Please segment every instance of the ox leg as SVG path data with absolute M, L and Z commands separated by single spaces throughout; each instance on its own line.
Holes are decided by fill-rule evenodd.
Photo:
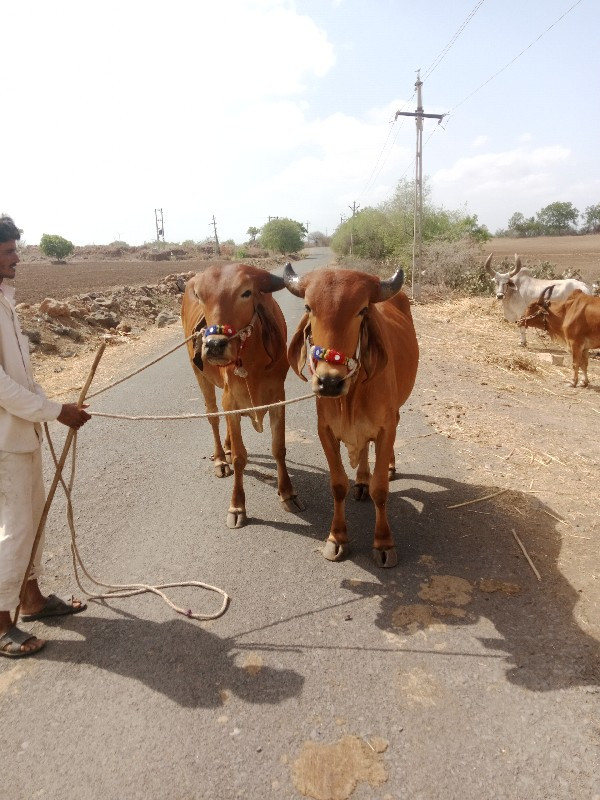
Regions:
M 572 358 L 572 371 L 573 375 L 572 380 L 569 385 L 576 388 L 578 381 L 580 363 L 583 371 L 583 347 L 575 342 L 569 342 L 570 346 Z M 582 385 L 587 385 L 585 379 L 587 376 L 587 368 L 584 373 L 584 382 Z M 586 361 L 586 369 L 587 367 L 587 359 Z
M 232 448 L 232 461 L 234 476 L 234 482 L 229 510 L 227 516 L 227 527 L 232 528 L 242 528 L 247 521 L 243 480 L 244 471 L 247 464 L 247 452 L 243 442 L 241 431 L 241 419 L 239 415 L 227 416 L 228 430 Z
M 324 557 L 331 561 L 341 561 L 349 552 L 349 546 L 345 516 L 345 500 L 348 490 L 348 478 L 344 469 L 340 453 L 340 443 L 334 436 L 330 429 L 319 426 L 319 436 L 327 459 L 330 472 L 330 482 L 334 503 L 334 514 L 329 535 L 323 550 Z
M 369 441 L 360 453 L 355 483 L 353 490 L 354 499 L 358 501 L 366 501 L 369 497 L 370 471 L 368 458 L 369 452 Z
M 278 484 L 278 493 L 282 504 L 285 510 L 291 512 L 304 510 L 304 506 L 295 493 L 289 475 L 285 459 L 286 452 L 285 443 L 285 406 L 268 409 L 272 439 L 272 453 L 277 466 Z
M 231 475 L 233 471 L 227 462 L 228 460 L 220 438 L 220 418 L 217 416 L 208 418 L 211 426 L 214 440 L 214 452 L 212 458 L 214 465 L 214 469 L 216 477 L 226 477 Z M 217 406 L 215 388 L 195 367 L 194 372 L 201 390 L 204 398 L 205 408 L 207 413 L 213 413 L 219 410 Z M 228 433 L 225 441 L 226 449 L 229 449 L 229 433 Z
M 589 386 L 588 371 L 589 351 L 587 349 L 583 349 L 581 353 L 580 364 L 581 369 L 583 377 L 583 382 L 582 380 L 581 386 L 585 387 Z
M 525 347 L 527 347 L 526 332 L 526 327 L 524 326 L 519 328 L 520 336 L 521 340 L 520 342 L 520 346 Z
M 390 459 L 393 455 L 393 448 L 395 436 L 395 428 L 390 431 L 384 431 L 380 433 L 376 442 L 376 461 L 371 483 L 371 497 L 375 506 L 376 514 L 374 538 L 373 557 L 376 564 L 381 567 L 388 568 L 396 566 L 398 562 L 398 558 L 387 515 L 387 503 L 389 492 L 389 469 Z

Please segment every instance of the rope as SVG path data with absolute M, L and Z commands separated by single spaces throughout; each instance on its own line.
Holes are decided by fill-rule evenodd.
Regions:
M 199 581 L 190 581 L 166 583 L 154 586 L 140 583 L 117 585 L 105 583 L 91 576 L 89 572 L 84 565 L 76 543 L 76 533 L 72 500 L 72 492 L 75 476 L 77 435 L 75 431 L 71 453 L 71 465 L 70 476 L 68 486 L 65 482 L 61 473 L 59 480 L 65 493 L 67 504 L 67 518 L 71 536 L 71 552 L 76 581 L 81 591 L 91 600 L 105 600 L 113 598 L 124 598 L 146 593 L 152 593 L 161 597 L 173 611 L 189 618 L 203 621 L 216 619 L 224 614 L 228 606 L 230 598 L 222 589 Z M 222 595 L 223 601 L 219 610 L 212 614 L 201 614 L 176 606 L 162 590 L 175 587 L 196 587 L 205 589 Z M 110 590 L 103 594 L 94 594 L 88 591 L 82 584 L 79 574 L 78 565 L 87 578 L 94 584 Z M 48 443 L 55 466 L 58 470 L 58 461 L 46 422 L 45 427 Z
M 72 430 L 71 471 L 68 485 L 63 479 L 62 466 L 58 461 L 48 427 L 45 422 L 45 429 L 50 450 L 58 478 L 66 496 L 67 508 L 67 519 L 71 536 L 71 552 L 76 581 L 80 590 L 91 600 L 105 600 L 115 598 L 123 598 L 151 592 L 161 597 L 173 611 L 189 618 L 203 621 L 217 619 L 225 613 L 230 600 L 229 596 L 220 588 L 198 581 L 189 581 L 168 583 L 153 585 L 139 583 L 127 584 L 108 584 L 93 577 L 84 565 L 76 543 L 76 533 L 72 500 L 72 493 L 75 477 L 77 432 Z M 224 598 L 219 610 L 212 614 L 201 614 L 176 606 L 165 593 L 164 589 L 187 586 L 202 588 L 219 594 Z M 93 416 L 132 420 L 168 420 L 193 419 L 249 413 L 298 402 L 315 397 L 312 393 L 301 397 L 244 409 L 196 414 L 164 416 L 139 416 L 112 414 L 101 412 L 90 412 Z M 80 398 L 80 405 L 87 399 L 93 398 L 133 377 L 158 362 L 178 349 L 196 336 L 195 332 L 174 347 L 130 373 L 93 393 L 86 395 L 93 372 Z M 108 592 L 93 594 L 84 587 L 80 579 L 79 570 L 94 584 L 109 590 Z M 96 358 L 96 366 L 104 348 L 104 342 Z
M 97 396 L 106 391 L 116 386 L 143 371 L 169 355 L 195 337 L 196 333 L 194 332 L 189 336 L 172 348 L 161 355 L 132 372 L 95 392 L 86 396 L 86 399 L 90 399 Z
M 264 410 L 294 403 L 310 399 L 315 397 L 314 393 L 312 393 L 300 397 L 258 406 L 253 406 L 243 409 L 237 409 L 225 411 L 208 412 L 203 414 L 192 414 L 161 416 L 153 415 L 134 415 L 114 414 L 106 412 L 88 412 L 93 416 L 137 421 L 144 420 L 176 420 L 199 419 L 224 416 L 249 414 L 257 411 Z

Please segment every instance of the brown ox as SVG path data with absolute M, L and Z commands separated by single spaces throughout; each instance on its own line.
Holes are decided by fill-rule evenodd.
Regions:
M 188 350 L 196 378 L 203 394 L 207 413 L 218 411 L 214 387 L 223 388 L 222 405 L 226 411 L 270 404 L 285 399 L 284 382 L 289 367 L 286 356 L 286 324 L 280 308 L 270 293 L 284 288 L 284 280 L 262 269 L 244 264 L 228 264 L 224 266 L 214 266 L 192 277 L 186 284 L 181 313 L 186 338 L 196 332 L 196 339 L 188 342 Z M 220 437 L 218 416 L 209 418 L 214 438 L 214 463 L 216 475 L 222 477 L 233 474 L 228 461 L 233 465 L 234 485 L 226 524 L 231 528 L 240 528 L 247 522 L 243 476 L 247 461 L 247 452 L 242 439 L 240 414 L 226 416 L 227 434 L 224 448 Z M 268 409 L 272 438 L 272 452 L 277 465 L 279 495 L 286 511 L 302 510 L 303 506 L 295 495 L 285 462 L 285 406 Z M 255 430 L 262 432 L 266 410 L 247 413 Z
M 400 290 L 403 280 L 402 269 L 386 282 L 362 272 L 330 269 L 317 270 L 300 278 L 288 263 L 284 270 L 284 281 L 289 291 L 305 300 L 306 313 L 301 320 L 288 349 L 288 357 L 295 372 L 306 381 L 302 373 L 307 360 L 312 373 L 312 389 L 317 397 L 318 432 L 329 466 L 334 505 L 334 513 L 329 535 L 322 554 L 331 561 L 341 560 L 349 551 L 344 505 L 348 489 L 348 479 L 340 456 L 340 441 L 346 445 L 352 467 L 357 469 L 354 494 L 356 499 L 372 498 L 376 509 L 373 557 L 378 566 L 391 567 L 397 565 L 397 556 L 386 510 L 390 477 L 395 471 L 394 444 L 400 409 L 413 389 L 418 363 L 418 346 L 408 299 Z M 372 477 L 370 473 L 368 455 L 370 441 L 374 442 L 376 459 Z
M 573 377 L 569 385 L 577 386 L 580 367 L 583 375 L 582 387 L 588 386 L 588 352 L 590 348 L 600 347 L 600 297 L 590 296 L 579 290 L 574 291 L 566 300 L 549 302 L 554 287 L 550 286 L 543 291 L 537 301 L 531 303 L 518 323 L 519 327 L 534 327 L 544 330 L 554 339 L 560 340 L 566 344 L 572 355 Z

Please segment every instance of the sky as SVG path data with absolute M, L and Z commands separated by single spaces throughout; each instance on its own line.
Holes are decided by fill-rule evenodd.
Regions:
M 220 241 L 246 242 L 248 227 L 262 227 L 271 216 L 289 217 L 330 235 L 346 216 L 391 198 L 399 180 L 415 178 L 416 123 L 395 113 L 416 110 L 415 82 L 420 69 L 424 112 L 446 116 L 424 122 L 422 169 L 433 205 L 472 214 L 494 234 L 517 210 L 529 217 L 556 200 L 571 202 L 580 211 L 600 202 L 599 0 L 347 0 L 105 0 L 101 4 L 67 0 L 24 0 L 2 8 L 2 144 L 4 157 L 0 177 L 0 213 L 12 214 L 27 244 L 37 244 L 44 233 L 61 235 L 78 245 L 125 241 L 133 246 L 156 239 L 155 209 L 161 209 L 167 241 L 204 240 L 213 234 L 213 218 Z

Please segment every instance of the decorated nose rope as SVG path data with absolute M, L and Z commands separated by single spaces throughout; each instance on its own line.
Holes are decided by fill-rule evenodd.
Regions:
M 229 339 L 240 338 L 240 346 L 237 359 L 235 361 L 234 374 L 244 378 L 248 376 L 248 372 L 243 366 L 241 357 L 242 351 L 248 338 L 251 336 L 257 317 L 257 313 L 255 312 L 250 323 L 246 326 L 238 331 L 229 324 L 217 324 L 198 329 L 197 336 L 201 336 L 204 342 L 210 336 L 220 335 L 225 336 Z
M 343 353 L 331 348 L 326 348 L 319 345 L 312 345 L 310 334 L 306 336 L 307 349 L 310 353 L 309 366 L 311 371 L 314 375 L 315 370 L 312 362 L 323 361 L 330 364 L 345 366 L 349 370 L 346 376 L 344 376 L 344 380 L 349 379 L 358 369 L 360 362 L 360 338 L 357 347 L 355 357 L 348 357 Z

